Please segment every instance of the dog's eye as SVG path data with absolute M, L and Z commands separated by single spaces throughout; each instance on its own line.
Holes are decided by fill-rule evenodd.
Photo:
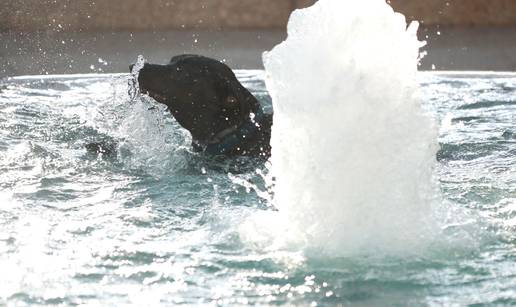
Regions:
M 225 99 L 224 103 L 224 107 L 230 108 L 234 108 L 238 106 L 238 102 L 237 99 L 233 96 L 229 96 Z

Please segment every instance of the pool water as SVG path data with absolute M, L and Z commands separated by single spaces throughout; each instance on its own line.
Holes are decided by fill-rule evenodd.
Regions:
M 145 95 L 132 100 L 127 93 L 128 74 L 15 77 L 0 82 L 0 305 L 95 305 L 110 306 L 133 305 L 276 304 L 321 305 L 348 304 L 364 306 L 417 305 L 516 304 L 516 75 L 508 73 L 439 73 L 419 73 L 423 108 L 440 123 L 436 173 L 445 202 L 449 203 L 450 215 L 468 212 L 469 220 L 462 225 L 448 225 L 446 231 L 464 241 L 456 246 L 430 248 L 427 253 L 390 255 L 340 256 L 306 254 L 303 250 L 263 248 L 243 239 L 240 226 L 255 215 L 274 210 L 264 176 L 268 171 L 268 164 L 253 158 L 212 158 L 191 151 L 189 134 L 179 126 L 164 108 Z M 263 70 L 236 71 L 239 79 L 261 102 L 266 112 L 272 112 L 271 102 L 265 87 Z M 114 147 L 114 154 L 89 153 L 84 146 L 90 142 L 98 142 Z

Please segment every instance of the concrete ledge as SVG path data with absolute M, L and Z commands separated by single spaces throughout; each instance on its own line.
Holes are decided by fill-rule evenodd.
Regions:
M 512 0 L 390 0 L 391 5 L 398 11 L 404 13 L 408 19 L 421 21 L 423 24 L 434 25 L 516 25 L 516 1 Z
M 315 0 L 152 0 L 4 0 L 0 14 L 0 31 L 41 31 L 64 32 L 115 31 L 123 30 L 136 31 L 143 30 L 198 29 L 250 29 L 283 28 L 291 11 L 296 8 L 305 7 L 312 4 Z M 394 8 L 413 20 L 419 20 L 428 25 L 516 25 L 516 0 L 390 0 Z
M 283 27 L 295 4 L 295 0 L 255 0 L 251 1 L 231 0 L 96 0 L 3 0 L 7 2 L 0 13 L 0 29 L 20 31 L 72 31 L 76 32 L 85 31 L 112 30 L 153 30 L 195 28 L 203 29 L 240 28 L 276 28 Z

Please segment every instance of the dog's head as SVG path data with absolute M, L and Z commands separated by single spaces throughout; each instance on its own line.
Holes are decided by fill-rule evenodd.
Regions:
M 236 127 L 249 118 L 250 113 L 257 112 L 259 104 L 253 95 L 239 83 L 231 69 L 224 64 L 215 60 L 199 56 L 181 56 L 173 58 L 169 64 L 165 65 L 145 64 L 139 72 L 138 81 L 141 93 L 147 94 L 157 101 L 166 105 L 180 125 L 190 131 L 194 140 L 200 143 L 209 143 L 214 136 L 223 131 Z

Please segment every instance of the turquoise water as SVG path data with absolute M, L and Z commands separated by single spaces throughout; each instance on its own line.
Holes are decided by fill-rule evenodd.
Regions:
M 454 245 L 437 245 L 423 254 L 347 257 L 308 255 L 301 250 L 262 249 L 242 239 L 240 225 L 254 215 L 275 209 L 270 206 L 262 174 L 268 172 L 265 164 L 251 158 L 213 159 L 191 152 L 189 137 L 161 106 L 144 97 L 131 101 L 127 93 L 127 75 L 36 76 L 12 78 L 0 82 L 0 305 L 138 305 L 269 304 L 386 306 L 391 305 L 516 304 L 516 74 L 448 73 L 419 73 L 424 109 L 441 123 L 436 173 L 451 215 L 468 212 L 468 218 L 462 225 L 448 225 L 445 231 L 460 242 Z M 261 71 L 237 71 L 238 78 L 259 98 L 267 112 L 272 112 Z M 97 155 L 86 152 L 84 145 L 91 141 L 115 145 L 116 155 Z

